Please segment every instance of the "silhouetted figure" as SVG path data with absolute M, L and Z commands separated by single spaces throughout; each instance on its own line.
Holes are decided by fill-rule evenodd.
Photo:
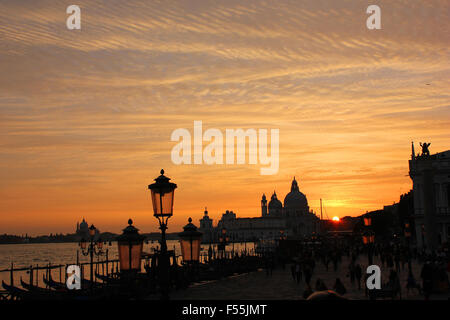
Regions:
M 300 282 L 302 279 L 302 272 L 301 268 L 300 263 L 296 263 L 296 275 L 297 283 L 301 283 Z
M 422 148 L 422 155 L 425 156 L 425 155 L 429 156 L 430 154 L 428 147 L 432 144 L 430 143 L 423 142 L 425 143 L 422 144 L 421 142 L 420 145 Z
M 313 293 L 313 292 L 309 284 L 308 284 L 305 290 L 304 289 L 303 298 L 306 299 Z
M 312 275 L 311 269 L 307 266 L 304 270 L 305 278 L 305 283 L 308 285 L 310 285 L 310 282 Z
M 350 279 L 352 286 L 354 285 L 355 277 L 355 266 L 353 262 L 354 261 L 352 261 L 349 266 L 349 273 Z
M 296 280 L 296 264 L 292 264 L 291 267 L 291 274 L 294 281 Z
M 333 287 L 336 292 L 341 295 L 344 295 L 346 293 L 346 289 L 345 287 L 339 278 L 336 278 L 336 281 L 334 287 Z
M 416 289 L 418 290 L 419 294 L 421 294 L 421 289 L 419 285 L 416 281 L 412 273 L 413 272 L 409 272 L 406 289 L 407 289 L 407 293 L 409 293 L 409 290 Z
M 328 289 L 323 280 L 319 278 L 316 281 L 316 288 L 315 286 L 316 291 L 323 291 Z
M 357 281 L 358 285 L 358 289 L 360 290 L 361 288 L 361 284 L 362 270 L 361 266 L 358 264 L 356 264 L 355 269 L 355 277 Z
M 421 275 L 422 281 L 423 282 L 422 287 L 425 298 L 425 300 L 428 300 L 431 294 L 432 288 L 432 283 L 433 269 L 429 260 L 424 265 L 421 271 Z

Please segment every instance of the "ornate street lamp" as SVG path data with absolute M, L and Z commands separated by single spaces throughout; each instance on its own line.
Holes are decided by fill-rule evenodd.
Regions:
M 201 232 L 197 231 L 197 227 L 192 223 L 192 219 L 190 217 L 188 220 L 189 223 L 183 227 L 184 231 L 178 234 L 180 238 L 180 242 L 182 255 L 183 259 L 183 263 L 188 264 L 193 264 L 199 262 L 200 249 L 202 236 Z
M 145 237 L 139 234 L 137 229 L 132 225 L 133 221 L 129 218 L 128 223 L 129 225 L 124 229 L 122 234 L 117 237 L 120 267 L 121 272 L 139 272 L 141 265 L 141 259 L 143 246 L 143 242 Z
M 97 232 L 97 231 L 96 227 L 92 224 L 88 229 L 90 238 L 90 242 L 89 247 L 86 248 L 87 244 L 86 240 L 82 239 L 79 244 L 80 247 L 83 255 L 86 256 L 90 255 L 90 274 L 91 290 L 93 290 L 94 280 L 94 270 L 93 272 L 94 255 L 99 256 L 103 254 L 102 247 L 101 243 L 99 246 L 99 242 L 94 242 L 94 238 Z
M 176 184 L 169 182 L 171 178 L 165 177 L 163 168 L 160 173 L 162 174 L 155 179 L 155 182 L 147 187 L 151 190 L 151 195 L 153 207 L 154 215 L 158 220 L 161 232 L 161 248 L 158 266 L 160 274 L 161 288 L 162 294 L 161 298 L 165 300 L 169 298 L 168 294 L 169 288 L 169 261 L 168 261 L 166 237 L 165 232 L 167 228 L 168 219 L 173 215 L 174 189 L 178 188 Z
M 221 231 L 221 235 L 219 237 L 219 243 L 220 243 L 217 250 L 222 252 L 222 259 L 225 258 L 225 251 L 228 240 L 227 233 L 227 231 L 225 227 L 223 227 Z

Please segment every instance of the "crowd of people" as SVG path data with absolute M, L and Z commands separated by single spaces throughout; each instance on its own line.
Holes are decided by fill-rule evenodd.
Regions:
M 434 293 L 449 293 L 449 286 L 448 273 L 450 269 L 450 257 L 447 251 L 443 250 L 429 254 L 415 250 L 409 250 L 406 246 L 390 244 L 384 244 L 374 245 L 368 252 L 366 247 L 360 245 L 326 244 L 302 246 L 290 261 L 290 268 L 292 279 L 298 284 L 304 284 L 303 298 L 306 298 L 316 291 L 332 290 L 342 296 L 346 295 L 348 291 L 344 284 L 343 277 L 348 278 L 351 286 L 355 289 L 364 290 L 366 296 L 369 297 L 369 292 L 365 282 L 370 275 L 365 272 L 371 258 L 375 258 L 381 270 L 389 270 L 387 278 L 382 280 L 382 289 L 389 292 L 392 298 L 402 298 L 402 290 L 406 290 L 407 294 L 415 292 L 427 299 Z M 326 284 L 324 279 L 317 277 L 314 283 L 311 282 L 318 264 L 322 264 L 326 271 L 335 275 L 333 283 Z M 269 277 L 276 265 L 274 257 L 266 258 L 266 272 Z M 419 274 L 412 272 L 412 262 L 418 263 L 422 266 Z M 278 257 L 277 261 L 282 263 L 283 269 L 287 257 Z

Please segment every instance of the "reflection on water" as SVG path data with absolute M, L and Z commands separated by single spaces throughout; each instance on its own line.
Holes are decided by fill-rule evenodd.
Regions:
M 0 270 L 11 268 L 11 263 L 14 263 L 14 268 L 20 268 L 34 266 L 46 266 L 49 262 L 53 265 L 76 263 L 79 248 L 77 243 L 50 243 L 46 244 L 22 244 L 0 245 Z M 109 260 L 118 259 L 117 245 L 114 241 L 111 246 L 104 245 L 104 251 L 108 248 L 108 256 Z M 175 250 L 176 255 L 181 255 L 181 249 L 178 241 L 170 239 L 167 243 L 168 250 Z M 254 248 L 254 243 L 235 243 L 234 248 L 235 252 L 243 251 L 245 247 L 248 251 Z M 19 285 L 21 276 L 28 283 L 29 275 L 26 271 L 21 272 L 15 272 L 14 277 L 15 284 Z M 159 248 L 159 242 L 155 241 L 144 245 L 143 251 L 147 253 L 152 253 L 155 248 Z M 9 284 L 10 275 L 9 272 L 0 272 L 0 283 L 2 279 Z M 52 277 L 59 282 L 60 276 L 60 271 L 57 269 L 52 270 Z M 38 280 L 39 285 L 43 286 L 42 281 L 43 274 L 45 274 L 45 270 L 40 270 L 38 278 L 33 281 Z M 83 256 L 79 251 L 79 262 L 89 262 L 89 256 Z M 202 245 L 202 255 L 207 255 L 209 245 Z M 85 268 L 85 278 L 89 278 L 89 268 Z M 231 244 L 227 246 L 227 251 L 231 251 L 233 247 Z M 95 261 L 105 259 L 105 256 L 99 258 L 95 257 Z M 217 248 L 213 246 L 214 249 L 217 253 Z M 64 279 L 64 275 L 61 275 L 61 279 Z

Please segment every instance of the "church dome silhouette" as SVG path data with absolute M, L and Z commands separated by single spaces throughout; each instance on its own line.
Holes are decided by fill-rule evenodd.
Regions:
M 277 198 L 275 191 L 274 192 L 268 205 L 269 210 L 274 209 L 282 209 L 282 205 L 281 201 Z
M 299 190 L 298 184 L 295 178 L 294 176 L 294 178 L 291 185 L 291 190 L 286 196 L 284 200 L 284 208 L 288 210 L 303 211 L 307 211 L 308 209 L 308 204 L 306 196 L 301 192 Z

